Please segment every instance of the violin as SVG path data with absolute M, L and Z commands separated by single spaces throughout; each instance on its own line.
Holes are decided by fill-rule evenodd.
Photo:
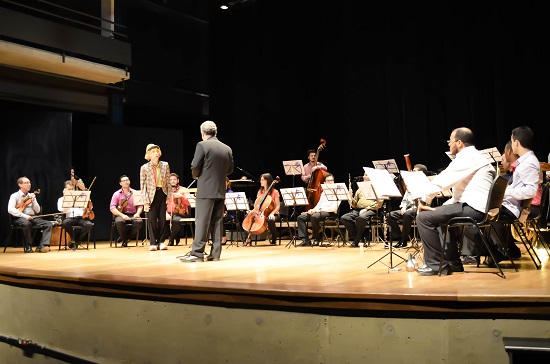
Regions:
M 84 208 L 84 211 L 82 217 L 87 219 L 92 220 L 95 218 L 95 214 L 93 211 L 93 204 L 91 200 L 92 199 L 90 199 L 86 208 Z M 90 190 L 94 183 L 96 179 L 96 177 L 94 177 L 94 178 L 90 185 L 86 190 Z
M 32 195 L 28 195 L 23 197 L 21 202 L 20 202 L 16 204 L 16 208 L 21 212 L 23 212 L 24 209 L 33 202 L 35 195 L 36 195 L 40 194 L 40 189 L 38 189 L 32 193 L 34 194 Z
M 174 198 L 173 195 L 167 201 L 167 210 L 170 214 L 174 214 L 182 216 L 188 216 L 189 212 L 189 208 L 190 204 L 186 197 Z M 173 187 L 172 194 L 177 193 L 180 188 L 178 184 L 177 186 Z
M 132 191 L 130 191 L 120 203 L 117 207 L 117 210 L 122 213 L 123 211 L 127 206 L 129 202 L 129 199 L 132 195 Z
M 246 216 L 242 224 L 242 228 L 251 235 L 256 235 L 261 234 L 267 229 L 267 225 L 268 221 L 265 216 L 269 216 L 275 207 L 271 197 L 269 194 L 271 190 L 275 184 L 279 183 L 281 177 L 277 176 L 266 190 L 263 195 L 257 198 L 254 205 L 254 209 Z

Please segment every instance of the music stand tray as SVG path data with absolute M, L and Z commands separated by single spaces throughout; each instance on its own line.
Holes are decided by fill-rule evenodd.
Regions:
M 283 199 L 285 206 L 292 206 L 293 210 L 292 214 L 287 221 L 287 226 L 290 231 L 290 226 L 289 222 L 295 217 L 295 210 L 296 206 L 304 206 L 309 203 L 304 187 L 294 187 L 292 188 L 281 188 L 280 193 Z M 297 228 L 294 230 L 292 239 L 290 241 L 285 247 L 288 248 L 293 245 L 296 247 L 297 233 Z
M 234 192 L 230 193 L 226 193 L 225 200 L 226 211 L 236 211 L 235 218 L 236 219 L 235 223 L 237 227 L 237 233 L 236 246 L 239 247 L 238 243 L 239 239 L 242 235 L 242 231 L 241 224 L 239 218 L 239 211 L 245 211 L 249 209 L 247 197 L 245 192 Z M 234 242 L 232 238 L 230 244 L 226 246 L 226 249 L 233 245 Z M 244 243 L 244 239 L 240 241 Z
M 393 181 L 393 177 L 390 173 L 390 169 L 387 165 L 383 168 L 374 169 L 372 168 L 364 167 L 365 172 L 369 177 L 372 183 L 372 186 L 377 196 L 381 196 L 384 200 L 384 205 L 385 207 L 383 212 L 384 226 L 386 224 L 386 216 L 390 213 L 391 205 L 389 202 L 391 197 L 400 197 L 402 196 L 399 190 Z M 394 252 L 393 253 L 391 238 L 391 226 L 389 226 L 390 241 L 389 242 L 389 252 L 367 267 L 367 269 L 376 263 L 380 262 L 388 267 L 390 271 L 399 270 L 401 269 L 396 267 L 407 260 Z M 392 258 L 394 255 L 403 260 L 395 266 L 393 264 L 393 260 Z M 389 255 L 390 265 L 385 264 L 382 260 Z M 385 227 L 384 227 L 384 232 L 386 232 Z M 396 172 L 399 172 L 398 168 Z

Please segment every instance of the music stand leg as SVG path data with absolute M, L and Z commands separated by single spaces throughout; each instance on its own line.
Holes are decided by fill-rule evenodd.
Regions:
M 396 253 L 393 250 L 391 238 L 391 226 L 389 226 L 389 237 L 390 235 L 389 242 L 385 239 L 385 244 L 389 244 L 389 252 L 384 255 L 380 258 L 368 266 L 367 269 L 379 262 L 383 264 L 391 270 L 399 270 L 402 268 L 397 268 L 397 266 L 407 261 L 407 260 Z M 388 215 L 392 206 L 388 207 L 389 203 L 389 199 L 384 202 L 383 219 L 386 219 L 387 213 Z M 396 265 L 393 265 L 393 259 L 392 259 L 394 255 L 403 260 Z M 389 255 L 389 265 L 388 265 L 382 261 L 382 260 Z M 386 232 L 386 224 L 384 221 L 384 232 Z
M 286 245 L 285 248 L 290 248 L 290 246 L 294 246 L 296 249 L 296 242 L 298 238 L 298 228 L 297 226 L 291 231 L 293 231 L 292 238 Z M 296 206 L 294 203 L 293 207 L 293 211 L 288 221 L 288 225 L 288 226 L 290 230 L 290 225 L 289 223 L 292 221 L 296 221 Z
M 145 243 L 149 242 L 148 235 L 148 217 L 146 212 L 145 214 L 145 222 L 146 220 L 145 227 L 145 237 L 143 241 L 142 240 L 142 245 L 145 245 Z
M 242 235 L 242 230 L 240 221 L 238 217 L 239 213 L 239 211 L 237 211 L 235 215 L 235 224 L 237 228 L 237 237 L 235 242 L 232 238 L 230 244 L 226 246 L 226 249 L 234 245 L 234 242 L 236 247 L 239 247 L 238 243 L 239 241 L 239 239 Z

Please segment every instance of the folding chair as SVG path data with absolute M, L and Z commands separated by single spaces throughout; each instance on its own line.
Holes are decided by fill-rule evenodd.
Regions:
M 440 225 L 444 232 L 443 248 L 440 257 L 439 276 L 441 276 L 444 261 L 447 262 L 445 254 L 449 229 L 454 228 L 461 228 L 461 235 L 458 241 L 458 251 L 462 252 L 462 247 L 464 235 L 464 229 L 467 227 L 473 227 L 480 236 L 482 241 L 494 262 L 502 278 L 506 278 L 505 275 L 495 257 L 493 251 L 494 248 L 488 238 L 491 229 L 495 229 L 492 224 L 498 220 L 500 214 L 500 210 L 508 182 L 509 181 L 499 175 L 492 183 L 487 200 L 486 211 L 484 217 L 480 222 L 470 217 L 454 217 L 448 220 L 446 224 Z M 482 230 L 489 229 L 487 237 Z M 516 271 L 518 270 L 512 259 L 510 259 Z M 501 242 L 496 242 L 504 249 Z

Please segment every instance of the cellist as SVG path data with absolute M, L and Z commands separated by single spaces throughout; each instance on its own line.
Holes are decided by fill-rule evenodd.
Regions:
M 271 204 L 265 209 L 267 221 L 267 225 L 271 235 L 270 244 L 272 245 L 276 245 L 278 234 L 276 226 L 276 222 L 281 220 L 279 214 L 280 208 L 280 194 L 278 190 L 273 187 L 269 190 L 268 194 L 271 198 Z M 257 197 L 256 201 L 259 202 L 273 182 L 275 180 L 270 173 L 263 173 L 260 178 L 260 188 L 257 193 Z M 251 240 L 249 236 L 246 240 L 246 244 L 251 244 Z M 260 206 L 255 206 L 254 209 L 258 212 L 257 210 Z M 242 225 L 246 228 L 245 223 Z
M 178 246 L 180 239 L 179 237 L 179 233 L 181 225 L 181 219 L 185 217 L 189 217 L 189 210 L 190 204 L 185 195 L 185 191 L 186 189 L 179 184 L 179 176 L 175 173 L 170 173 L 169 178 L 170 189 L 166 201 L 167 206 L 166 217 L 167 222 L 170 224 L 169 235 L 169 246 L 173 246 L 175 241 Z

